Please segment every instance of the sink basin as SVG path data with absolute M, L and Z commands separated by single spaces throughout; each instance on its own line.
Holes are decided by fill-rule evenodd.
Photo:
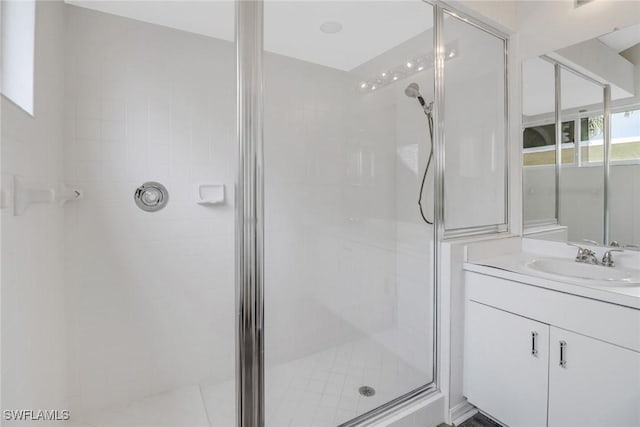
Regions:
M 528 268 L 544 273 L 594 282 L 603 282 L 611 286 L 635 285 L 640 284 L 640 271 L 616 267 L 608 267 L 577 262 L 572 259 L 550 258 L 538 258 L 526 264 Z

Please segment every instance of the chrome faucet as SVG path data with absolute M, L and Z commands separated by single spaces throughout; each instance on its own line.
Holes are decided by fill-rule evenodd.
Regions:
M 584 249 L 583 250 L 583 254 L 582 258 L 580 262 L 597 265 L 599 262 L 595 252 L 587 248 L 586 248 Z
M 612 248 L 608 248 L 608 249 L 604 254 L 602 260 L 602 265 L 608 267 L 613 267 L 615 264 L 612 256 L 612 252 L 624 252 L 624 250 L 622 249 Z
M 616 264 L 613 259 L 613 252 L 624 252 L 624 249 L 620 248 L 618 244 L 614 241 L 611 246 L 607 247 L 601 261 L 598 260 L 595 252 L 588 248 L 584 248 L 576 243 L 567 242 L 567 244 L 579 248 L 574 261 L 584 263 L 595 265 L 600 265 L 608 267 L 612 267 Z M 597 244 L 596 242 L 585 240 L 585 242 Z
M 571 246 L 577 247 L 578 249 L 575 260 L 577 262 L 592 264 L 598 264 L 599 262 L 595 252 L 590 249 L 583 247 L 577 244 L 568 242 L 567 244 Z

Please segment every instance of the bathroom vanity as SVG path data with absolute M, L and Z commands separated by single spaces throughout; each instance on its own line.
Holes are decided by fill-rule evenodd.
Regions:
M 464 264 L 465 278 L 464 394 L 471 403 L 498 421 L 511 427 L 640 426 L 640 280 L 635 275 L 640 267 L 640 253 L 616 254 L 621 264 L 606 271 L 604 266 L 576 267 L 568 264 L 563 272 L 563 263 L 574 263 L 575 252 L 562 243 L 533 243 L 534 249 L 523 239 L 523 251 L 482 260 L 471 260 Z M 556 268 L 553 274 L 539 270 L 541 259 L 548 263 L 542 266 Z M 601 255 L 604 249 L 593 249 Z

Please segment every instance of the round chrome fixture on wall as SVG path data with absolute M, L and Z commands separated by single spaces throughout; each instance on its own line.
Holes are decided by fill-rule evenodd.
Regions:
M 143 184 L 137 188 L 134 194 L 134 199 L 137 206 L 141 209 L 148 212 L 154 212 L 160 210 L 165 207 L 169 199 L 169 195 L 167 190 L 161 183 L 151 181 Z

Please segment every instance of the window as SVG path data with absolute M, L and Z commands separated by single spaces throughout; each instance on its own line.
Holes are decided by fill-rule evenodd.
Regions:
M 3 60 L 2 77 L 2 94 L 28 113 L 33 115 L 34 109 L 34 65 L 35 21 L 35 0 L 2 0 L 2 56 Z
M 555 140 L 555 124 L 551 123 L 528 127 L 524 129 L 523 140 L 524 166 L 546 165 L 551 165 L 555 164 L 556 153 Z M 567 121 L 562 123 L 562 159 L 563 163 L 569 163 L 573 162 L 575 142 L 575 123 L 572 121 Z
M 611 162 L 636 162 L 640 161 L 640 109 L 634 109 L 611 114 Z M 596 116 L 581 119 L 581 157 L 582 155 L 581 164 L 600 163 L 603 161 L 603 136 L 602 132 L 603 116 Z
M 581 166 L 587 166 L 602 163 L 604 155 L 603 146 L 603 130 L 604 120 L 602 115 L 594 115 L 563 122 L 562 128 L 562 164 L 573 164 Z M 640 109 L 632 109 L 612 114 L 611 123 L 612 138 L 611 143 L 611 162 L 640 162 Z M 524 128 L 523 139 L 523 148 L 524 166 L 555 165 L 555 123 L 548 123 Z M 576 152 L 575 145 L 575 136 L 579 134 L 579 145 L 580 149 Z

